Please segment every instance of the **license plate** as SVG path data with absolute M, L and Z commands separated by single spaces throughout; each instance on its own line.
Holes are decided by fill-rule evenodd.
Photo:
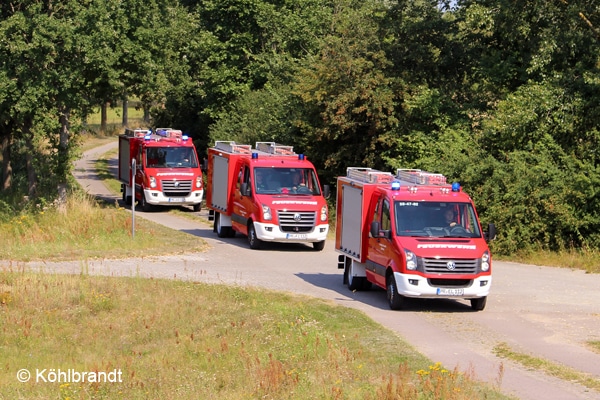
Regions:
M 461 288 L 459 289 L 437 288 L 437 295 L 456 296 L 460 296 L 464 294 L 464 289 Z
M 184 200 L 184 198 L 169 198 L 169 200 L 167 201 L 172 202 L 183 202 Z
M 286 237 L 288 239 L 299 239 L 303 240 L 307 239 L 307 235 L 305 234 L 287 234 Z

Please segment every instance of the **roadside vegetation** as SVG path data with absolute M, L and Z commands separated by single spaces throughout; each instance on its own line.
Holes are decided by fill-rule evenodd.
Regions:
M 511 349 L 507 343 L 499 343 L 494 347 L 493 351 L 496 356 L 513 361 L 527 368 L 537 370 L 565 381 L 577 383 L 589 389 L 600 392 L 600 379 L 595 378 L 593 375 L 583 373 L 571 368 L 540 358 L 536 357 Z M 590 342 L 589 345 L 593 348 L 598 349 L 598 342 Z
M 422 357 L 408 344 L 373 321 L 361 312 L 309 297 L 232 286 L 212 285 L 184 281 L 80 275 L 58 275 L 3 268 L 0 272 L 0 315 L 3 321 L 2 328 L 0 394 L 2 398 L 55 399 L 200 399 L 409 399 L 508 399 L 493 387 L 480 385 L 470 375 L 447 369 Z M 44 378 L 51 369 L 67 371 L 121 372 L 121 382 L 37 382 L 36 370 L 45 370 Z M 21 369 L 27 369 L 32 375 L 30 382 L 20 383 L 16 377 Z

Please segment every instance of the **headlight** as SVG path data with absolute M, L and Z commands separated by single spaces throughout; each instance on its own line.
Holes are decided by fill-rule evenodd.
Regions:
M 323 222 L 327 221 L 328 215 L 328 209 L 327 205 L 326 205 L 322 207 L 320 217 L 321 221 Z
M 405 250 L 406 266 L 407 270 L 416 270 L 417 266 L 417 259 L 414 253 L 408 250 Z
M 484 272 L 488 271 L 490 267 L 490 259 L 489 252 L 487 251 L 485 251 L 481 259 L 481 270 Z
M 152 188 L 156 188 L 157 186 L 156 180 L 154 176 L 153 178 L 152 175 L 149 179 L 150 183 L 150 187 Z
M 262 205 L 263 219 L 266 220 L 272 220 L 272 216 L 271 212 L 270 207 L 266 206 L 267 205 Z
M 202 186 L 202 178 L 200 177 L 196 177 L 196 188 L 201 188 Z

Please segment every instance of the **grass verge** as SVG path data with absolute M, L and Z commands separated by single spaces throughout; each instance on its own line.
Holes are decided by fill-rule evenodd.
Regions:
M 525 367 L 540 371 L 565 381 L 578 383 L 587 388 L 600 392 L 600 380 L 588 374 L 583 373 L 568 367 L 540 358 L 534 357 L 524 353 L 517 352 L 511 349 L 505 342 L 497 344 L 492 351 L 499 357 L 511 360 L 520 364 Z
M 3 398 L 49 399 L 169 398 L 186 399 L 212 398 L 227 399 L 262 398 L 277 399 L 506 399 L 492 388 L 480 385 L 464 374 L 443 369 L 440 364 L 432 364 L 394 334 L 379 326 L 361 312 L 308 297 L 230 286 L 212 285 L 183 281 L 79 275 L 38 274 L 0 269 L 0 313 L 2 317 L 0 391 Z M 85 380 L 59 379 L 58 371 L 93 372 Z M 24 368 L 32 375 L 28 382 L 18 382 Z
M 49 205 L 30 212 L 21 214 L 4 223 L 0 223 L 0 231 L 3 237 L 0 249 L 0 260 L 24 261 L 43 260 L 59 261 L 64 260 L 79 260 L 105 258 L 119 258 L 158 255 L 165 255 L 165 249 L 169 249 L 169 254 L 175 254 L 192 251 L 204 251 L 208 247 L 204 241 L 194 236 L 170 229 L 140 218 L 136 219 L 135 239 L 133 238 L 131 212 L 117 205 L 109 205 L 99 202 L 87 195 L 79 192 L 70 195 L 65 206 Z

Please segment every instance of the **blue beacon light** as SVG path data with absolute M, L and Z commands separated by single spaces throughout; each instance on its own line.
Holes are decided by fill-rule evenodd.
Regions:
M 253 152 L 251 156 L 252 159 L 258 159 L 258 153 L 254 152 Z
M 393 181 L 391 185 L 391 189 L 395 191 L 400 190 L 400 181 L 394 180 L 396 181 Z
M 305 155 L 303 154 L 299 154 L 298 157 L 298 159 L 302 161 L 303 160 L 305 160 Z
M 458 182 L 454 182 L 453 184 L 452 182 L 452 191 L 455 192 L 459 192 L 460 190 L 460 184 Z

